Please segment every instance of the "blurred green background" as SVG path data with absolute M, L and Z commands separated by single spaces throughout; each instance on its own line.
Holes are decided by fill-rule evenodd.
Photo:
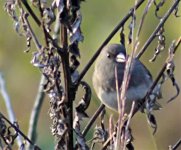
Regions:
M 14 30 L 12 20 L 3 9 L 4 1 L 0 1 L 0 72 L 2 72 L 6 81 L 7 89 L 12 100 L 12 104 L 20 127 L 25 133 L 27 133 L 30 114 L 37 91 L 40 78 L 40 73 L 38 69 L 34 67 L 30 63 L 32 55 L 32 52 L 36 51 L 34 45 L 28 54 L 22 52 L 26 49 L 26 41 L 24 37 L 20 37 Z M 172 86 L 171 82 L 168 79 L 162 88 L 163 98 L 160 102 L 164 108 L 160 111 L 155 112 L 158 125 L 158 131 L 153 137 L 152 133 L 152 129 L 149 128 L 144 114 L 139 113 L 132 119 L 131 124 L 133 132 L 135 149 L 138 150 L 166 150 L 170 144 L 174 144 L 181 136 L 181 95 L 174 101 L 168 104 L 165 102 L 175 94 L 175 90 Z M 100 0 L 98 1 L 94 0 L 92 1 L 88 0 L 81 4 L 81 11 L 83 16 L 82 29 L 84 37 L 84 42 L 80 44 L 81 54 L 81 65 L 79 68 L 80 72 L 82 69 L 108 35 L 134 4 L 134 1 L 122 1 L 116 0 L 108 1 Z M 141 59 L 155 77 L 161 68 L 167 56 L 167 49 L 173 39 L 177 39 L 181 34 L 181 19 L 171 15 L 165 25 L 166 47 L 165 51 L 158 57 L 157 61 L 153 63 L 149 63 L 149 59 L 153 56 L 154 50 L 157 44 L 156 40 L 149 46 L 147 52 L 143 55 Z M 44 150 L 53 150 L 54 140 L 50 132 L 50 127 L 51 121 L 48 114 L 49 106 L 49 101 L 47 97 L 43 105 L 38 126 L 38 139 L 37 144 Z M 140 44 L 139 48 L 141 48 L 144 43 L 153 31 L 159 21 L 154 15 L 154 6 L 149 11 L 144 23 L 140 38 Z M 181 73 L 180 69 L 181 59 L 180 55 L 181 53 L 179 48 L 175 56 L 175 61 L 176 67 L 175 72 L 175 76 L 179 85 L 181 86 Z M 95 112 L 100 103 L 92 89 L 93 93 L 91 104 L 88 110 L 89 116 L 92 116 L 93 112 Z M 92 78 L 93 65 L 84 78 L 92 87 L 91 77 Z M 172 3 L 173 2 L 168 0 L 159 13 L 162 16 Z M 136 25 L 138 26 L 142 13 L 146 3 L 136 12 L 137 16 L 137 21 Z M 0 98 L 0 112 L 7 114 L 4 102 L 1 95 Z M 112 39 L 111 43 L 119 42 L 119 33 Z M 127 39 L 128 31 L 128 22 L 125 26 L 125 33 Z M 116 119 L 116 115 L 108 109 L 106 118 L 112 113 Z M 40 30 L 34 25 L 37 35 L 41 34 Z M 90 139 L 92 135 L 92 131 L 90 131 L 86 139 Z M 83 123 L 82 126 L 84 126 L 88 120 L 87 118 Z M 127 46 L 128 52 L 130 52 L 131 46 Z

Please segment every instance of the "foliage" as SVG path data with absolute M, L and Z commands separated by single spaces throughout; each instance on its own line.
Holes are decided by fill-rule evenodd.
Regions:
M 155 61 L 160 53 L 165 49 L 166 37 L 164 34 L 166 30 L 164 26 L 168 18 L 175 12 L 175 17 L 178 17 L 178 7 L 180 0 L 173 0 L 173 3 L 168 10 L 163 16 L 158 15 L 159 11 L 167 1 L 163 0 L 157 2 L 154 0 L 149 0 L 144 6 L 144 10 L 139 22 L 137 19 L 137 10 L 144 4 L 145 0 L 135 1 L 134 5 L 101 45 L 82 71 L 79 75 L 78 68 L 80 64 L 79 59 L 82 53 L 79 49 L 79 45 L 84 39 L 81 29 L 82 15 L 80 11 L 80 7 L 81 1 L 61 0 L 55 0 L 50 2 L 37 0 L 31 0 L 32 7 L 26 0 L 7 0 L 5 3 L 5 9 L 14 22 L 16 32 L 26 38 L 26 42 L 27 48 L 24 52 L 30 52 L 32 41 L 38 50 L 33 53 L 31 64 L 41 71 L 42 77 L 38 93 L 32 113 L 32 121 L 29 128 L 29 138 L 18 128 L 18 123 L 12 123 L 16 119 L 9 121 L 1 112 L 0 117 L 0 124 L 1 128 L 0 135 L 0 147 L 7 149 L 11 149 L 14 144 L 14 140 L 19 136 L 23 137 L 23 141 L 19 138 L 19 147 L 24 150 L 26 145 L 28 148 L 41 149 L 36 144 L 36 132 L 38 116 L 44 97 L 44 92 L 49 96 L 50 108 L 49 115 L 52 120 L 51 131 L 56 140 L 55 149 L 93 149 L 96 143 L 102 143 L 102 149 L 117 149 L 121 147 L 121 149 L 134 149 L 132 132 L 129 126 L 131 118 L 138 110 L 134 112 L 133 108 L 129 115 L 119 111 L 119 117 L 118 122 L 115 126 L 110 116 L 109 133 L 104 122 L 104 107 L 102 104 L 97 111 L 92 117 L 83 131 L 81 131 L 81 121 L 88 117 L 86 111 L 89 106 L 91 97 L 91 90 L 88 84 L 82 80 L 85 75 L 103 48 L 113 37 L 116 33 L 120 32 L 120 42 L 126 46 L 126 40 L 132 48 L 131 58 L 135 57 L 140 58 L 155 38 L 158 42 L 151 61 Z M 174 71 L 175 66 L 174 61 L 174 54 L 180 45 L 181 39 L 180 36 L 177 40 L 173 40 L 168 51 L 168 57 L 165 62 L 149 91 L 140 105 L 147 116 L 150 126 L 154 128 L 154 133 L 156 132 L 157 124 L 153 111 L 157 110 L 161 107 L 157 101 L 160 97 L 160 88 L 167 78 L 170 79 L 176 90 L 176 94 L 167 101 L 170 102 L 178 96 L 180 90 L 175 78 Z M 139 38 L 148 12 L 152 7 L 155 8 L 155 15 L 159 21 L 157 26 L 139 52 L 137 52 L 140 42 Z M 101 125 L 96 127 L 92 141 L 92 145 L 88 146 L 85 136 L 101 112 Z M 85 92 L 76 107 L 75 112 L 73 112 L 73 102 L 77 94 L 77 90 L 80 85 Z M 129 82 L 129 68 L 133 65 L 129 62 L 125 74 L 125 85 L 121 86 L 126 91 L 126 87 Z M 34 30 L 33 21 L 39 26 L 44 39 L 42 42 Z M 127 22 L 129 25 L 128 39 L 126 39 L 124 28 Z M 121 101 L 123 104 L 124 93 L 122 90 L 120 96 Z M 169 148 L 174 149 L 180 144 L 179 140 L 177 145 Z M 76 143 L 73 142 L 73 135 L 75 135 Z M 138 21 L 138 30 L 135 29 Z M 33 19 L 32 23 L 30 20 L 30 15 Z M 129 17 L 132 20 L 129 23 Z M 118 93 L 121 91 L 118 88 Z

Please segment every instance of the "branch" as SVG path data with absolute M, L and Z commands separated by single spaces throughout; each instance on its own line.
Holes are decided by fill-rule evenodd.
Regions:
M 87 133 L 95 121 L 99 115 L 103 110 L 105 107 L 104 103 L 103 105 L 102 103 L 97 110 L 91 118 L 86 126 L 82 132 L 82 135 L 85 137 Z
M 68 122 L 68 138 L 69 138 L 67 143 L 68 149 L 73 149 L 73 101 L 71 92 L 74 92 L 71 89 L 71 84 L 72 86 L 71 79 L 69 63 L 69 60 L 68 45 L 67 29 L 65 25 L 61 24 L 61 43 L 63 48 L 63 52 L 62 61 L 63 71 L 65 87 L 65 97 L 66 95 L 65 101 L 67 105 L 68 110 L 68 114 L 67 115 L 69 119 Z
M 17 121 L 15 116 L 11 102 L 11 100 L 7 92 L 4 79 L 3 80 L 3 76 L 1 72 L 0 74 L 0 91 L 4 100 L 6 107 L 6 109 L 8 113 L 9 118 L 11 122 L 15 122 Z M 23 142 L 22 141 L 22 140 L 18 135 L 17 139 L 17 143 L 19 147 L 20 148 Z
M 30 33 L 32 37 L 34 43 L 37 49 L 40 51 L 42 47 L 40 43 L 33 30 L 28 20 L 28 16 L 29 16 L 25 11 L 23 15 L 23 16 L 25 23 L 28 27 Z
M 37 16 L 36 15 L 27 2 L 27 0 L 21 0 L 24 5 L 32 17 L 38 25 L 39 27 L 41 24 L 41 23 Z
M 45 95 L 45 94 L 43 90 L 44 90 L 44 86 L 45 78 L 43 74 L 41 77 L 41 78 L 38 91 L 37 95 L 32 111 L 30 119 L 29 126 L 28 136 L 33 143 L 35 143 L 37 134 L 37 130 L 36 132 L 38 122 L 39 116 L 44 99 Z M 32 148 L 30 144 L 28 148 L 29 149 L 31 149 Z
M 169 150 L 176 150 L 181 144 L 181 137 L 176 143 L 175 145 L 171 146 L 169 146 Z

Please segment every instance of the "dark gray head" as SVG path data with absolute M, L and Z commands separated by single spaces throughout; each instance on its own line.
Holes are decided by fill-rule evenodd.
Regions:
M 110 62 L 111 61 L 114 61 L 120 63 L 125 62 L 126 60 L 126 52 L 125 47 L 121 44 L 111 44 L 106 46 L 105 46 L 102 51 L 100 55 L 100 57 L 103 57 L 100 59 L 108 58 Z

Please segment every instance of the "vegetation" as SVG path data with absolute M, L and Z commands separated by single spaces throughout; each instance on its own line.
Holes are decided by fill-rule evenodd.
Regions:
M 153 149 L 165 149 L 176 150 L 181 144 L 179 124 L 180 121 L 179 114 L 175 107 L 179 108 L 178 104 L 171 107 L 171 103 L 165 104 L 164 100 L 170 102 L 179 98 L 179 83 L 177 79 L 179 72 L 174 54 L 179 54 L 179 48 L 181 40 L 179 24 L 179 6 L 180 0 L 167 1 L 163 0 L 158 1 L 154 0 L 137 0 L 133 3 L 129 2 L 120 2 L 115 1 L 104 4 L 104 1 L 94 2 L 88 2 L 65 0 L 44 1 L 34 0 L 29 1 L 23 0 L 6 0 L 4 3 L 4 9 L 13 20 L 14 28 L 18 35 L 25 37 L 26 41 L 16 39 L 11 39 L 11 36 L 17 37 L 17 35 L 4 33 L 2 40 L 8 44 L 1 47 L 1 54 L 5 53 L 3 49 L 9 47 L 11 51 L 6 52 L 8 60 L 4 63 L 8 66 L 14 65 L 10 58 L 17 57 L 15 69 L 10 72 L 5 73 L 5 79 L 10 73 L 12 84 L 17 82 L 14 86 L 12 103 L 6 88 L 5 82 L 2 74 L 0 80 L 0 90 L 5 103 L 0 100 L 0 149 L 16 149 L 15 141 L 19 149 L 53 149 L 45 146 L 49 142 L 49 138 L 45 137 L 47 130 L 41 130 L 44 124 L 48 125 L 53 136 L 56 141 L 53 147 L 57 149 L 112 149 Z M 96 59 L 104 46 L 111 42 L 120 42 L 126 47 L 129 54 L 134 57 L 141 59 L 142 55 L 146 55 L 144 61 L 148 61 L 148 55 L 153 66 L 149 65 L 149 70 L 154 74 L 154 82 L 147 94 L 140 107 L 146 105 L 142 111 L 146 114 L 149 125 L 153 129 L 150 133 L 151 144 L 146 146 L 142 140 L 138 140 L 139 135 L 134 136 L 135 141 L 133 141 L 134 130 L 130 130 L 130 126 L 139 126 L 138 132 L 142 132 L 142 128 L 144 128 L 146 123 L 137 118 L 136 122 L 132 117 L 136 112 L 131 111 L 129 115 L 120 112 L 113 117 L 111 115 L 105 116 L 105 108 L 102 103 L 96 111 L 94 106 L 96 102 L 92 99 L 96 99 L 93 92 L 91 84 L 90 76 L 84 77 L 90 69 Z M 158 134 L 157 127 L 164 128 L 156 116 L 163 111 L 161 119 L 165 120 L 164 124 L 168 127 L 170 126 L 176 134 L 167 139 L 166 146 L 158 146 L 151 133 Z M 28 65 L 26 57 L 24 62 L 20 53 L 16 50 L 24 48 L 26 55 L 30 56 L 33 50 L 31 63 L 34 67 L 24 75 L 33 76 L 30 80 L 27 77 L 24 81 L 20 78 L 24 76 L 18 72 L 18 65 L 22 71 Z M 47 123 L 41 118 L 48 117 L 40 114 L 46 99 L 46 94 L 49 102 L 49 108 L 46 107 L 43 114 L 48 112 L 52 122 Z M 18 112 L 27 119 L 27 108 L 32 109 L 29 125 L 17 117 Z M 15 96 L 17 84 L 21 85 L 21 91 L 25 96 Z M 33 108 L 27 98 L 31 101 L 36 92 L 35 87 L 38 87 L 37 94 Z M 128 80 L 131 63 L 127 66 L 125 81 Z M 34 83 L 32 78 L 37 78 L 41 76 L 39 87 Z M 173 113 L 175 120 L 172 122 L 166 121 L 171 117 L 171 113 Z M 161 109 L 160 103 L 164 105 L 163 108 L 168 107 L 168 111 L 164 110 L 154 112 Z M 121 91 L 121 96 L 120 100 L 123 104 L 124 95 Z M 28 130 L 27 134 L 23 131 L 22 124 Z M 170 136 L 170 131 L 165 127 L 166 132 Z M 0 29 L 5 29 L 6 21 Z M 7 32 L 9 32 L 11 26 L 7 25 Z M 10 20 L 5 17 L 2 14 L 3 20 Z M 92 49 L 98 49 L 93 55 Z M 7 87 L 10 88 L 10 84 L 7 80 Z M 121 87 L 126 90 L 126 84 Z M 160 94 L 160 89 L 162 91 L 163 99 Z M 129 6 L 126 13 L 124 9 Z M 169 87 L 167 81 L 171 81 Z M 112 32 L 110 26 L 114 27 Z M 122 14 L 121 19 L 118 13 Z M 160 66 L 154 69 L 157 64 Z M 101 21 L 105 16 L 105 21 Z M 21 98 L 21 103 L 17 101 Z M 109 3 L 115 4 L 114 7 Z M 92 18 L 97 17 L 96 21 Z M 164 139 L 160 145 L 163 145 Z M 95 26 L 93 30 L 91 26 Z M 32 73 L 36 71 L 36 75 Z M 40 139 L 42 134 L 42 142 Z M 120 22 L 117 24 L 119 18 Z

